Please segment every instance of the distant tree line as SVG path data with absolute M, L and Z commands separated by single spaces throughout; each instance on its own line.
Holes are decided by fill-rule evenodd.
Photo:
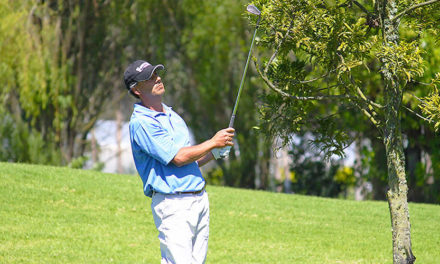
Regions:
M 0 160 L 60 165 L 83 163 L 83 158 L 90 149 L 89 133 L 99 118 L 114 118 L 114 109 L 120 109 L 128 120 L 134 100 L 130 98 L 122 84 L 122 73 L 130 61 L 141 58 L 165 65 L 164 81 L 167 88 L 165 101 L 184 117 L 199 143 L 227 125 L 237 91 L 252 34 L 254 20 L 243 12 L 248 1 L 220 0 L 207 1 L 197 0 L 173 1 L 168 0 L 74 1 L 49 0 L 31 1 L 16 1 L 0 0 L 0 143 Z M 303 121 L 284 118 L 293 112 L 286 107 L 293 103 L 282 100 L 268 88 L 258 75 L 255 65 L 250 65 L 236 121 L 237 143 L 228 161 L 219 161 L 217 167 L 205 173 L 210 183 L 269 190 L 284 183 L 273 180 L 271 168 L 276 148 L 268 134 L 273 131 L 263 128 L 266 119 L 291 128 L 276 136 L 290 138 L 293 134 L 302 139 L 301 143 L 288 144 L 291 160 L 291 192 L 333 197 L 347 197 L 352 189 L 363 187 L 367 181 L 372 184 L 372 190 L 366 193 L 366 198 L 385 199 L 387 176 L 385 149 L 373 125 L 367 123 L 357 110 L 343 104 L 337 108 L 326 103 L 307 114 L 311 115 L 336 111 L 342 113 L 336 126 L 347 128 L 330 136 L 355 145 L 357 158 L 353 168 L 347 168 L 335 158 L 329 164 L 322 153 L 323 145 L 312 150 L 305 135 L 311 133 L 316 140 L 336 125 L 331 122 L 311 123 L 298 131 L 296 124 Z M 439 71 L 440 57 L 436 38 L 407 31 L 413 38 L 424 42 L 424 75 L 415 82 L 407 82 L 416 97 L 410 95 L 403 97 L 403 105 L 411 110 L 402 113 L 404 137 L 404 150 L 409 190 L 408 196 L 411 201 L 440 202 L 439 142 L 433 127 L 419 119 L 414 113 L 421 113 L 417 105 L 418 99 L 428 95 L 424 84 L 431 84 L 430 76 Z M 280 43 L 290 24 L 278 25 L 267 20 L 262 23 L 273 30 L 273 38 L 266 39 L 261 31 L 258 36 L 255 51 L 259 59 L 272 56 L 272 51 L 263 46 L 274 39 Z M 366 64 L 374 74 L 364 75 L 356 70 L 358 65 L 350 66 L 374 98 L 380 96 L 377 88 L 381 81 L 377 60 Z M 304 65 L 307 71 L 325 74 L 322 68 L 313 68 L 314 62 L 303 65 L 278 61 L 277 69 L 291 69 L 293 74 L 305 75 L 297 70 Z M 340 52 L 351 50 L 356 43 L 346 41 Z M 306 48 L 310 40 L 298 38 L 299 47 Z M 345 144 L 333 149 L 335 154 L 341 154 Z M 294 102 L 295 109 L 306 107 L 304 102 Z M 281 54 L 288 57 L 292 54 L 280 49 Z M 326 78 L 317 80 L 324 85 Z M 372 19 L 363 22 L 372 23 L 377 20 Z M 376 27 L 370 27 L 372 32 L 378 31 Z

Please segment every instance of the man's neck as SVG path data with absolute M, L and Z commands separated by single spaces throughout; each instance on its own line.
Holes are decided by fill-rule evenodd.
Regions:
M 152 101 L 148 100 L 142 100 L 141 98 L 141 102 L 143 106 L 151 110 L 158 112 L 165 112 L 165 110 L 162 104 L 161 100 L 156 100 Z

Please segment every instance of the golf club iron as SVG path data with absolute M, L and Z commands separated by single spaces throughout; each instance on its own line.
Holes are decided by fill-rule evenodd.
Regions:
M 258 16 L 258 18 L 252 40 L 250 48 L 245 66 L 239 89 L 235 103 L 231 117 L 229 125 L 229 127 L 233 127 L 236 113 L 243 85 L 251 55 L 252 49 L 256 35 L 259 26 L 261 15 L 260 9 L 259 11 L 258 8 L 253 5 L 248 5 L 246 10 L 250 13 Z

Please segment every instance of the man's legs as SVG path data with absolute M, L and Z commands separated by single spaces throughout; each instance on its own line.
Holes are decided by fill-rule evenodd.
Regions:
M 209 204 L 208 195 L 205 191 L 201 196 L 198 197 L 198 206 L 199 216 L 197 225 L 195 231 L 193 242 L 193 250 L 192 255 L 193 263 L 205 263 L 207 252 L 208 247 L 209 229 Z
M 206 257 L 209 233 L 209 206 L 208 197 L 206 192 L 196 195 L 189 194 L 177 195 L 172 195 L 154 194 L 151 206 L 155 223 L 158 230 L 161 250 L 162 259 L 161 263 L 185 264 L 204 263 Z

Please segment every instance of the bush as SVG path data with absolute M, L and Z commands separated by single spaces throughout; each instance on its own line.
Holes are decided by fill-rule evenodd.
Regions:
M 45 140 L 39 132 L 20 120 L 14 120 L 11 115 L 6 113 L 0 117 L 0 140 L 1 144 L 0 153 L 0 161 L 43 164 L 60 165 L 61 161 L 61 153 L 56 147 L 54 143 L 49 140 Z

